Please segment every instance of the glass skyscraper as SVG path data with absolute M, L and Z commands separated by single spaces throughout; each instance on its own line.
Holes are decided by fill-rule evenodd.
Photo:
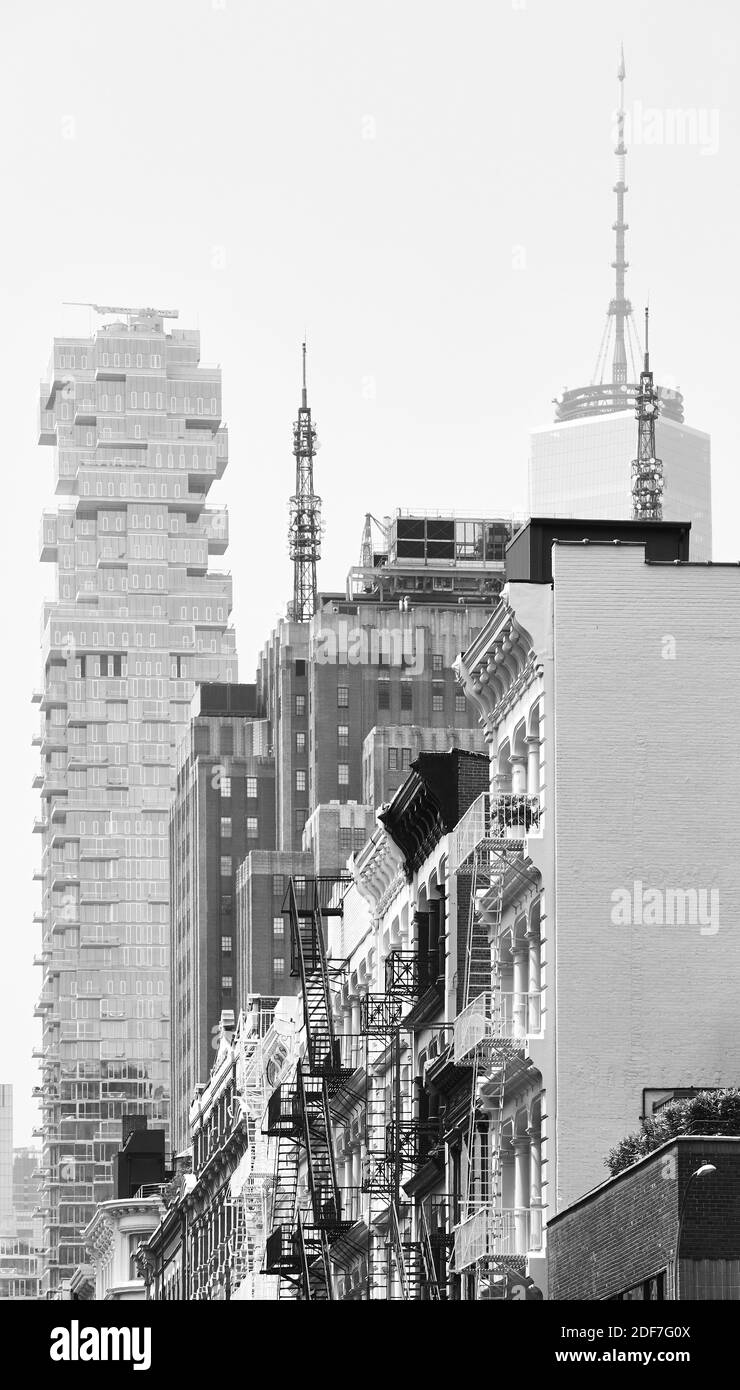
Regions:
M 175 312 L 99 310 L 117 316 L 88 337 L 55 339 L 49 374 L 40 391 L 40 442 L 55 446 L 58 508 L 42 517 L 41 558 L 56 566 L 56 597 L 44 607 L 42 629 L 43 685 L 35 697 L 41 709 L 39 785 L 43 809 L 35 828 L 40 835 L 42 993 L 36 1011 L 42 1017 L 41 1083 L 44 1246 L 43 1294 L 52 1294 L 86 1256 L 80 1235 L 98 1202 L 113 1195 L 112 1160 L 121 1143 L 123 1114 L 145 1115 L 150 1126 L 167 1127 L 169 1106 L 170 918 L 168 818 L 175 778 L 176 747 L 187 723 L 196 682 L 237 680 L 230 576 L 209 571 L 209 555 L 223 553 L 229 540 L 226 511 L 205 506 L 209 488 L 227 466 L 227 433 L 221 426 L 221 370 L 200 365 L 199 332 L 169 326 Z
M 632 518 L 631 463 L 637 448 L 637 424 L 633 409 L 559 421 L 554 425 L 532 431 L 529 466 L 529 511 L 532 516 L 567 516 L 581 518 L 626 519 Z M 691 522 L 690 559 L 700 561 L 712 559 L 710 435 L 662 414 L 656 425 L 656 454 L 662 459 L 664 476 L 663 513 L 664 520 Z

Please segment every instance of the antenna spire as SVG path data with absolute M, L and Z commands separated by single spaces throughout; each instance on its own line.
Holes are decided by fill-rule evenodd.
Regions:
M 617 180 L 614 186 L 616 197 L 616 220 L 612 226 L 615 233 L 615 258 L 611 265 L 615 270 L 615 293 L 609 307 L 609 315 L 614 317 L 615 326 L 612 371 L 612 379 L 615 384 L 621 385 L 627 382 L 627 361 L 625 343 L 625 324 L 632 311 L 632 306 L 625 296 L 625 277 L 628 266 L 625 253 L 625 235 L 628 225 L 624 219 L 624 198 L 627 191 L 626 176 L 626 147 L 624 137 L 625 118 L 624 99 L 624 82 L 626 74 L 623 45 L 620 45 L 620 59 L 617 73 L 618 81 L 617 142 L 615 149 L 617 160 Z
M 293 431 L 296 472 L 295 493 L 290 499 L 289 552 L 294 568 L 294 583 L 293 600 L 289 608 L 289 616 L 296 622 L 306 622 L 315 614 L 317 603 L 317 562 L 320 557 L 321 529 L 321 498 L 314 492 L 313 463 L 317 442 L 307 395 L 307 355 L 305 339 L 302 344 L 302 380 L 301 403 Z
M 649 364 L 649 308 L 645 308 L 645 341 L 644 366 L 641 375 L 636 404 L 636 417 L 638 421 L 638 443 L 637 458 L 632 461 L 632 480 L 633 518 L 638 520 L 662 521 L 663 471 L 662 461 L 656 457 L 656 445 L 655 426 L 659 408 L 658 398 Z

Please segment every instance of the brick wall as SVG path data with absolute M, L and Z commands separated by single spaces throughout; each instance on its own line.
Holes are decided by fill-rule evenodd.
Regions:
M 687 1286 L 683 1271 L 692 1260 L 733 1261 L 740 1259 L 740 1138 L 689 1138 L 673 1141 L 597 1189 L 548 1225 L 549 1298 L 582 1300 L 607 1298 L 638 1284 L 663 1270 L 670 1271 L 675 1249 L 680 1204 L 690 1176 L 702 1163 L 712 1162 L 718 1171 L 712 1176 L 695 1180 L 687 1198 L 681 1243 L 682 1285 Z
M 644 1089 L 735 1085 L 740 1074 L 740 1032 L 737 1027 L 737 983 L 740 978 L 740 882 L 738 878 L 740 727 L 732 715 L 740 686 L 740 570 L 735 566 L 645 565 L 641 546 L 554 546 L 554 786 L 547 768 L 556 835 L 555 1008 L 557 1077 L 557 1211 L 603 1180 L 606 1151 L 640 1124 Z M 702 935 L 698 925 L 614 925 L 612 891 L 632 888 L 635 881 L 659 890 L 692 888 L 719 892 L 719 931 Z

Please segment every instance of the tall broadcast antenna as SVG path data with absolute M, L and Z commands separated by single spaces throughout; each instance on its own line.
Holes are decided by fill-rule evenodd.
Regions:
M 621 45 L 617 73 L 618 86 L 617 109 L 615 116 L 616 140 L 614 151 L 617 160 L 616 179 L 613 189 L 616 200 L 616 217 L 612 227 L 615 237 L 614 257 L 611 263 L 614 273 L 614 286 L 590 384 L 564 390 L 556 400 L 556 421 L 567 421 L 599 416 L 627 410 L 637 403 L 639 368 L 642 352 L 630 302 L 626 295 L 626 276 L 629 265 L 626 255 L 626 236 L 629 226 L 625 219 L 625 196 L 628 191 L 626 176 L 626 116 L 624 90 L 626 71 L 623 47 Z M 683 399 L 680 391 L 656 387 L 665 417 L 681 423 L 683 419 Z
M 298 417 L 293 429 L 296 476 L 295 493 L 290 499 L 289 552 L 294 568 L 293 602 L 289 607 L 289 616 L 296 622 L 308 622 L 316 611 L 317 595 L 317 563 L 320 558 L 321 530 L 321 498 L 314 492 L 313 475 L 313 460 L 318 445 L 308 403 L 306 377 L 306 342 L 302 346 L 302 394 Z
M 656 457 L 655 423 L 659 410 L 658 399 L 649 362 L 649 309 L 645 308 L 645 342 L 644 363 L 636 403 L 636 417 L 638 421 L 638 443 L 637 458 L 632 461 L 633 519 L 661 521 L 662 517 L 663 473 L 663 462 Z

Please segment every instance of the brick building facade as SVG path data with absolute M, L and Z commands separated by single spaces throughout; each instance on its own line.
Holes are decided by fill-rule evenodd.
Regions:
M 714 1165 L 716 1171 L 692 1182 L 686 1201 L 681 1237 L 679 1292 L 682 1299 L 740 1299 L 740 1137 L 686 1136 L 670 1141 L 569 1206 L 548 1223 L 549 1257 L 549 1297 L 560 1300 L 636 1300 L 669 1299 L 675 1296 L 675 1260 L 680 1208 L 691 1176 L 702 1164 Z

